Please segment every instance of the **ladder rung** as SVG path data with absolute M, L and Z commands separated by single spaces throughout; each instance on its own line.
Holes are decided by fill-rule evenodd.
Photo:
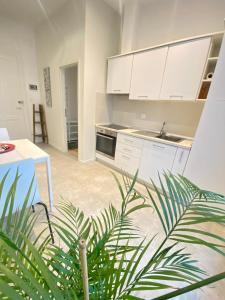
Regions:
M 43 140 L 43 142 L 47 142 L 48 144 L 48 137 L 46 123 L 45 116 L 44 112 L 43 105 L 40 104 L 39 107 L 39 109 L 35 107 L 35 104 L 33 104 L 33 134 L 34 144 L 35 142 L 35 138 L 38 137 L 42 138 Z M 41 131 L 39 128 L 38 132 L 40 132 L 36 134 L 36 130 L 35 126 L 36 124 L 40 124 L 41 126 Z M 37 117 L 38 120 L 36 120 L 35 114 L 38 114 L 40 117 L 41 118 Z
M 40 137 L 46 137 L 48 136 L 40 134 L 36 134 L 33 136 Z

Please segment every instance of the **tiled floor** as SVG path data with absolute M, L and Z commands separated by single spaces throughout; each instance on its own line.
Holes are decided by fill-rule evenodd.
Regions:
M 85 164 L 78 162 L 76 156 L 72 154 L 64 154 L 56 150 L 49 146 L 43 145 L 42 148 L 50 154 L 52 162 L 53 186 L 54 191 L 55 205 L 63 199 L 71 202 L 89 215 L 97 214 L 111 203 L 118 208 L 120 205 L 120 197 L 118 189 L 114 179 L 111 173 L 112 170 L 106 166 L 98 162 L 92 162 Z M 196 246 L 184 247 L 193 252 L 195 258 L 199 259 L 199 265 L 203 267 L 209 274 L 213 274 L 224 271 L 225 259 L 211 251 L 205 248 L 200 248 Z M 152 236 L 159 233 L 153 247 L 160 241 L 163 236 L 160 224 L 156 215 L 150 207 L 134 214 L 134 223 L 140 227 L 144 235 Z M 191 294 L 184 296 L 179 299 L 185 299 L 218 300 L 225 299 L 225 280 L 218 283 Z M 40 164 L 37 169 L 39 184 L 43 201 L 48 203 L 45 167 Z M 221 226 L 209 225 L 208 230 L 213 233 L 225 232 L 225 227 Z M 144 187 L 140 184 L 136 185 L 140 191 L 145 192 Z M 147 300 L 152 298 L 146 295 Z

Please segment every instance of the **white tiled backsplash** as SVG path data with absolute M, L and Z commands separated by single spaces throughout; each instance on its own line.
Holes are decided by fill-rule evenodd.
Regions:
M 120 96 L 116 95 L 109 99 L 112 101 L 111 112 L 111 121 L 114 123 L 133 127 L 143 129 L 151 129 L 160 130 L 160 129 L 164 120 L 167 123 L 165 128 L 167 132 L 193 137 L 197 128 L 204 104 L 203 102 L 194 102 L 156 101 L 141 101 L 129 100 L 127 95 Z

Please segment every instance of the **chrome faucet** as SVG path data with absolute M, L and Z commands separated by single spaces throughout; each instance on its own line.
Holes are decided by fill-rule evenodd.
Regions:
M 166 135 L 166 133 L 164 129 L 164 128 L 166 124 L 166 122 L 164 121 L 161 129 L 159 135 L 161 137 Z

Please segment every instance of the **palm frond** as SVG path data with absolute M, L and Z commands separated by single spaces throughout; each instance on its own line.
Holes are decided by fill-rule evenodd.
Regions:
M 153 300 L 165 300 L 173 298 L 183 294 L 185 294 L 192 291 L 203 287 L 221 280 L 225 279 L 225 272 L 222 272 L 222 273 L 215 275 L 201 281 L 179 289 L 179 290 L 154 298 Z
M 18 168 L 14 178 L 12 181 L 11 185 L 7 187 L 7 194 L 3 199 L 3 189 L 6 189 L 5 184 L 10 172 L 10 170 L 7 171 L 0 182 L 0 205 L 3 206 L 1 215 L 0 216 L 0 231 L 3 232 L 14 241 L 19 248 L 23 247 L 24 240 L 22 236 L 26 236 L 28 239 L 32 240 L 33 236 L 33 230 L 39 214 L 33 213 L 32 214 L 31 207 L 28 207 L 28 203 L 31 198 L 34 199 L 35 195 L 35 191 L 33 186 L 34 182 L 34 176 L 31 178 L 29 186 L 27 188 L 27 192 L 23 200 L 23 204 L 19 211 L 15 209 L 15 194 L 19 184 L 20 184 L 20 179 L 22 175 Z
M 24 236 L 24 242 L 26 246 L 25 253 L 13 242 L 9 238 L 6 234 L 0 232 L 0 241 L 1 251 L 5 251 L 11 258 L 11 264 L 6 265 L 4 261 L 0 260 L 1 291 L 0 293 L 10 299 L 27 299 L 25 298 L 34 299 L 64 299 L 64 294 L 59 290 L 57 278 L 46 265 L 41 255 L 35 247 Z M 66 299 L 74 299 L 71 297 Z
M 160 177 L 161 190 L 155 186 L 153 181 L 154 190 L 157 194 L 158 202 L 153 196 L 151 191 L 147 188 L 148 194 L 158 215 L 167 238 L 174 241 L 201 245 L 209 247 L 213 250 L 225 255 L 224 246 L 225 248 L 225 238 L 215 234 L 209 233 L 208 230 L 200 229 L 196 229 L 196 225 L 201 224 L 205 224 L 209 222 L 220 223 L 225 223 L 225 197 L 221 195 L 214 193 L 202 190 L 192 183 L 187 178 L 180 176 L 175 176 L 170 173 L 168 174 L 164 173 L 164 181 Z
M 139 266 L 142 261 L 143 257 L 149 252 L 149 248 L 150 244 L 148 243 L 139 253 L 135 263 L 130 271 L 128 264 L 126 268 L 126 272 L 130 273 L 129 280 L 123 279 L 123 292 L 120 288 L 120 295 L 118 299 L 127 299 L 126 296 L 132 294 L 137 291 L 150 290 L 178 289 L 180 283 L 193 284 L 191 283 L 197 282 L 202 279 L 205 274 L 205 272 L 200 269 L 196 266 L 196 261 L 191 259 L 191 255 L 183 252 L 184 249 L 174 250 L 176 243 L 160 251 L 153 259 L 147 260 L 147 264 L 145 261 L 144 267 L 136 272 L 137 266 Z

